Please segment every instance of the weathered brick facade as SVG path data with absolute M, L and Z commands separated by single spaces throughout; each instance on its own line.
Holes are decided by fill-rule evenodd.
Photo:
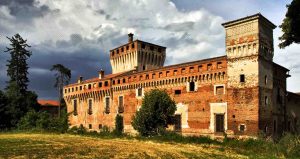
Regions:
M 288 70 L 272 61 L 274 53 L 273 42 L 273 30 L 276 26 L 260 14 L 255 15 L 222 24 L 226 30 L 226 56 L 218 57 L 163 67 L 167 48 L 138 40 L 133 41 L 133 35 L 129 33 L 129 39 L 128 43 L 110 51 L 111 62 L 113 70 L 113 74 L 105 75 L 103 71 L 99 71 L 99 77 L 87 80 L 80 78 L 77 83 L 71 84 L 64 88 L 64 97 L 67 104 L 68 112 L 73 112 L 69 119 L 72 127 L 82 125 L 92 130 L 98 130 L 105 126 L 113 128 L 116 114 L 122 114 L 124 118 L 125 132 L 133 132 L 131 124 L 132 117 L 140 107 L 144 93 L 154 88 L 165 89 L 177 104 L 177 110 L 175 114 L 179 115 L 180 121 L 177 126 L 184 135 L 218 135 L 225 131 L 228 135 L 245 136 L 257 136 L 261 130 L 270 135 L 280 133 L 284 126 L 286 81 Z

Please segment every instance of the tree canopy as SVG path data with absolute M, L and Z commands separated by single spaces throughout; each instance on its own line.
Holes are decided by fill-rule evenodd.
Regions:
M 300 0 L 294 0 L 290 3 L 292 4 L 287 5 L 287 12 L 284 19 L 282 24 L 279 26 L 282 30 L 283 34 L 279 39 L 281 42 L 279 45 L 280 48 L 285 48 L 285 47 L 290 45 L 293 43 L 300 43 Z
M 163 131 L 164 131 L 167 125 L 168 120 L 173 116 L 176 110 L 176 105 L 175 103 L 167 93 L 168 92 L 164 91 L 158 89 L 154 89 L 144 94 L 144 98 L 142 102 L 142 105 L 139 111 L 137 111 L 132 122 L 132 127 L 136 130 L 143 136 L 155 135 L 159 134 Z

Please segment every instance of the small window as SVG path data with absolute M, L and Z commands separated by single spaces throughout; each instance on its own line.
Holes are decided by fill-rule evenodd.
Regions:
M 199 66 L 198 67 L 198 71 L 201 72 L 204 70 L 202 68 L 204 67 L 201 65 Z
M 105 81 L 104 86 L 108 86 L 108 81 Z
M 222 62 L 217 62 L 217 68 L 220 69 L 222 68 Z
M 181 94 L 181 90 L 175 90 L 175 95 L 180 95 Z
M 146 66 L 144 64 L 143 66 L 143 70 L 146 70 Z
M 82 86 L 80 86 L 79 89 L 82 90 Z
M 122 82 L 125 83 L 126 83 L 126 81 L 124 77 Z
M 78 87 L 77 88 L 76 86 L 75 91 L 78 91 Z
M 170 76 L 170 71 L 166 71 L 166 75 L 167 77 Z
M 92 124 L 89 124 L 89 129 L 92 129 Z
M 212 64 L 207 64 L 207 69 L 208 71 L 212 70 Z
M 113 86 L 115 84 L 115 80 L 113 80 L 112 82 Z
M 123 96 L 119 96 L 119 104 L 118 111 L 119 113 L 123 113 L 124 111 L 124 105 Z
M 127 50 L 129 50 L 129 46 L 127 44 L 126 49 Z
M 142 96 L 142 88 L 138 88 L 137 91 L 137 96 L 140 97 Z
M 190 73 L 193 73 L 194 71 L 194 67 L 190 67 Z
M 174 70 L 174 74 L 176 77 L 177 73 L 177 70 Z
M 216 95 L 220 95 L 224 94 L 224 86 L 216 86 L 215 89 L 216 89 L 215 92 Z
M 131 43 L 131 48 L 134 48 L 135 47 L 134 42 L 132 45 Z
M 159 78 L 161 78 L 163 74 L 161 71 L 159 74 Z
M 268 80 L 267 75 L 265 75 L 265 79 L 264 82 L 265 80 L 265 85 L 267 85 Z
M 265 101 L 264 99 L 265 103 L 265 106 L 268 106 L 269 102 L 268 103 L 268 98 L 269 97 L 265 96 Z
M 245 130 L 245 125 L 243 124 L 241 124 L 239 128 L 240 132 L 244 132 Z
M 88 89 L 91 89 L 91 84 L 89 84 L 88 87 Z
M 245 76 L 246 75 L 242 74 L 240 76 L 240 82 L 245 82 Z
M 143 44 L 141 45 L 142 49 L 145 49 L 145 44 Z
M 143 78 L 143 76 L 141 74 L 139 77 L 139 80 L 142 80 Z
M 161 48 L 158 48 L 158 52 L 162 52 Z
M 122 52 L 124 52 L 124 48 L 122 46 L 121 51 Z
M 73 103 L 73 114 L 74 116 L 78 115 L 77 108 L 77 100 L 74 100 Z
M 149 79 L 149 75 L 147 73 L 146 75 L 146 79 Z
M 102 82 L 99 82 L 99 87 L 102 87 Z
M 106 97 L 105 100 L 105 113 L 108 114 L 110 113 L 110 97 Z
M 189 82 L 189 91 L 191 92 L 195 91 L 195 82 Z
M 119 51 L 117 48 L 117 53 L 118 55 Z
M 152 74 L 152 79 L 155 79 L 155 74 Z
M 102 129 L 102 124 L 99 124 L 98 128 L 101 129 Z
M 65 93 L 67 93 L 67 89 L 65 89 Z
M 92 104 L 92 99 L 89 99 L 88 102 L 88 114 L 91 115 L 92 113 L 92 106 L 93 102 Z
M 72 92 L 74 92 L 74 88 L 72 88 Z
M 118 78 L 117 83 L 120 84 L 120 79 L 119 80 Z
M 187 73 L 185 71 L 185 68 L 182 68 L 181 70 L 181 74 Z

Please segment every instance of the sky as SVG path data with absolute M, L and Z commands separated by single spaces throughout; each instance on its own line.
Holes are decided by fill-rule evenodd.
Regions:
M 60 63 L 72 70 L 72 83 L 81 75 L 85 79 L 96 77 L 100 69 L 104 69 L 107 74 L 111 72 L 109 60 L 109 50 L 127 42 L 127 33 L 134 32 L 134 38 L 168 47 L 165 65 L 174 64 L 218 56 L 225 55 L 225 32 L 221 24 L 228 21 L 255 14 L 259 12 L 267 18 L 277 26 L 281 24 L 286 12 L 286 6 L 291 0 L 246 0 L 240 1 L 234 0 L 117 0 L 5 0 L 0 0 L 0 89 L 4 89 L 8 80 L 6 73 L 6 64 L 10 54 L 4 53 L 9 43 L 7 38 L 19 33 L 31 47 L 32 55 L 28 61 L 29 67 L 29 89 L 37 93 L 40 99 L 57 99 L 57 91 L 54 87 L 55 80 L 54 73 L 50 71 L 52 65 Z M 278 49 L 278 38 L 282 33 L 278 26 L 274 31 L 275 54 L 273 61 L 289 69 L 292 76 L 288 78 L 287 85 L 288 90 L 294 92 L 300 92 L 300 53 L 300 45 L 293 44 L 285 49 Z

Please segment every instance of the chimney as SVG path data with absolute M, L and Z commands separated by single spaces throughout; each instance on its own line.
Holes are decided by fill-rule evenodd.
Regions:
M 105 78 L 104 77 L 104 70 L 101 69 L 99 72 L 99 79 Z
M 81 83 L 83 81 L 83 77 L 81 76 L 79 76 L 77 83 Z
M 133 33 L 129 33 L 128 36 L 128 43 L 134 42 L 133 41 L 133 36 L 134 34 Z

